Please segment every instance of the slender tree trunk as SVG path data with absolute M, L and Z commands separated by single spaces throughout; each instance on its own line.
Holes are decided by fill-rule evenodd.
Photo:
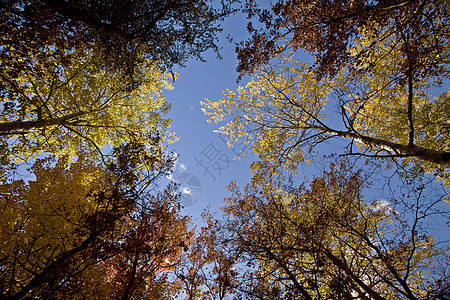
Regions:
M 363 282 L 357 275 L 353 273 L 351 269 L 340 259 L 335 256 L 327 249 L 326 248 L 323 252 L 328 259 L 336 266 L 343 271 L 349 276 L 367 293 L 374 299 L 381 300 L 385 300 L 385 298 L 380 295 L 370 287 Z
M 0 123 L 0 135 L 11 135 L 20 134 L 31 129 L 36 129 L 56 125 L 60 125 L 67 124 L 71 120 L 81 116 L 87 114 L 87 112 L 82 111 L 55 118 L 38 120 L 30 121 L 22 121 L 8 122 Z
M 415 131 L 414 133 L 413 115 L 412 117 L 413 111 L 413 73 L 411 65 L 409 68 L 408 75 L 408 115 L 409 135 L 409 139 L 408 146 L 413 146 L 414 144 L 414 137 Z
M 303 297 L 303 298 L 307 300 L 311 300 L 313 299 L 309 294 L 302 284 L 299 283 L 296 277 L 291 271 L 287 265 L 278 257 L 270 251 L 270 249 L 263 247 L 264 251 L 268 254 L 268 256 L 276 262 L 286 273 L 287 274 L 297 290 L 298 290 Z
M 135 253 L 134 259 L 133 261 L 132 270 L 131 272 L 129 281 L 123 294 L 121 299 L 123 300 L 127 300 L 131 298 L 131 294 L 133 290 L 135 284 L 136 274 L 139 257 L 139 250 L 137 249 Z
M 39 273 L 34 276 L 29 282 L 14 295 L 1 298 L 11 300 L 20 299 L 26 296 L 28 292 L 47 281 L 48 277 L 52 275 L 54 272 L 58 272 L 58 268 L 57 266 L 65 263 L 69 260 L 73 258 L 76 254 L 88 248 L 98 235 L 97 233 L 93 233 L 77 247 L 70 250 L 62 253 L 52 262 Z

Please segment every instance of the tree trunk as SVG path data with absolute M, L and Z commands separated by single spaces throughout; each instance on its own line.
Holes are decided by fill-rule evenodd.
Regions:
M 348 132 L 330 129 L 329 127 L 317 126 L 310 126 L 315 129 L 323 131 L 328 134 L 335 136 L 343 137 L 348 139 L 362 143 L 371 148 L 376 149 L 376 148 L 388 151 L 395 155 L 406 157 L 415 157 L 447 167 L 450 167 L 450 152 L 435 150 L 422 147 L 415 145 L 404 145 L 376 138 L 360 135 L 353 132 Z
M 20 299 L 26 296 L 31 290 L 47 281 L 48 277 L 55 273 L 58 273 L 59 270 L 58 265 L 65 264 L 68 260 L 72 259 L 75 255 L 84 250 L 88 248 L 98 235 L 98 233 L 92 234 L 77 247 L 62 253 L 59 255 L 51 262 L 39 273 L 38 273 L 22 288 L 15 294 L 11 296 L 8 296 L 1 298 L 11 300 Z
M 48 119 L 29 121 L 20 121 L 8 122 L 0 123 L 0 135 L 10 135 L 21 134 L 31 129 L 36 129 L 56 125 L 60 125 L 67 124 L 67 122 L 71 120 L 81 116 L 87 114 L 87 112 L 81 111 L 60 117 Z

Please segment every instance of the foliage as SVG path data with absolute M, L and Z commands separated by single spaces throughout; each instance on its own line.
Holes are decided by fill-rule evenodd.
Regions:
M 248 28 L 252 36 L 248 41 L 239 45 L 237 50 L 240 62 L 238 68 L 241 74 L 254 74 L 253 80 L 244 88 L 239 88 L 237 93 L 226 91 L 222 100 L 205 103 L 206 112 L 216 122 L 225 119 L 230 122 L 218 131 L 229 135 L 231 144 L 242 137 L 252 144 L 253 150 L 261 159 L 295 169 L 298 162 L 304 161 L 308 155 L 317 150 L 316 146 L 334 137 L 349 138 L 346 154 L 393 158 L 397 157 L 412 158 L 416 166 L 448 177 L 446 170 L 450 166 L 448 108 L 448 91 L 442 91 L 443 84 L 448 82 L 449 43 L 448 36 L 449 7 L 447 2 L 429 0 L 395 1 L 276 1 L 270 9 L 261 9 L 254 1 L 248 0 L 244 9 L 250 18 L 257 17 L 263 26 L 259 28 L 249 24 Z M 293 59 L 297 50 L 305 50 L 314 55 L 315 63 L 313 67 L 300 64 Z M 361 151 L 354 151 L 354 142 L 359 145 Z M 282 61 L 278 65 L 275 61 L 273 57 Z M 336 116 L 326 118 L 325 113 Z
M 378 0 L 374 1 L 364 0 L 322 0 L 313 2 L 306 0 L 283 0 L 275 1 L 269 9 L 262 9 L 255 0 L 246 0 L 244 10 L 250 18 L 256 19 L 260 26 L 255 26 L 250 22 L 247 29 L 251 35 L 250 39 L 239 44 L 236 50 L 239 62 L 237 70 L 242 74 L 255 72 L 262 65 L 266 64 L 271 58 L 288 49 L 296 51 L 301 50 L 314 54 L 316 61 L 316 71 L 321 76 L 335 75 L 341 68 L 358 61 L 360 57 L 352 57 L 348 51 L 364 29 L 374 32 L 372 43 L 367 45 L 367 52 L 358 53 L 363 57 L 370 53 L 374 49 L 381 47 L 385 40 L 394 37 L 401 37 L 406 44 L 400 43 L 396 45 L 397 49 L 401 49 L 411 62 L 426 61 L 426 67 L 436 66 L 441 58 L 435 54 L 448 52 L 448 34 L 449 8 L 448 1 L 430 0 Z M 408 64 L 404 64 L 404 70 L 408 69 Z
M 234 182 L 228 187 L 232 193 L 223 209 L 225 216 L 222 221 L 208 217 L 210 237 L 214 242 L 217 250 L 235 257 L 232 263 L 239 274 L 231 277 L 241 282 L 235 286 L 244 299 L 439 299 L 448 293 L 448 246 L 438 245 L 428 231 L 427 222 L 442 213 L 448 219 L 448 212 L 440 212 L 438 207 L 442 196 L 434 192 L 427 194 L 427 188 L 421 184 L 416 185 L 411 182 L 403 189 L 410 191 L 398 199 L 365 201 L 363 195 L 368 185 L 368 176 L 361 171 L 353 171 L 343 162 L 337 162 L 319 177 L 314 178 L 309 187 L 303 185 L 283 184 L 268 171 L 263 181 L 248 184 L 241 191 Z
M 26 160 L 34 157 L 40 152 L 47 152 L 58 156 L 67 155 L 73 156 L 80 147 L 84 145 L 99 153 L 107 143 L 114 147 L 120 145 L 128 135 L 146 142 L 146 137 L 158 131 L 169 140 L 173 138 L 167 131 L 171 121 L 162 117 L 171 108 L 162 95 L 163 88 L 170 89 L 169 75 L 161 71 L 156 65 L 144 64 L 140 66 L 142 74 L 141 85 L 132 91 L 127 90 L 120 73 L 112 73 L 97 67 L 97 61 L 101 58 L 95 53 L 81 50 L 74 53 L 76 58 L 60 62 L 55 60 L 47 61 L 45 70 L 39 73 L 23 72 L 13 80 L 11 78 L 5 83 L 13 93 L 6 93 L 2 99 L 0 131 L 5 147 L 1 150 L 5 161 L 14 156 L 16 160 Z M 57 51 L 47 47 L 48 54 Z
M 434 187 L 437 183 L 424 172 L 449 179 L 450 151 L 449 127 L 450 92 L 442 89 L 448 78 L 449 42 L 449 4 L 438 0 L 317 0 L 278 0 L 270 10 L 260 9 L 253 0 L 245 0 L 248 17 L 258 17 L 261 27 L 247 26 L 253 37 L 237 46 L 240 74 L 253 74 L 253 80 L 236 91 L 225 90 L 223 100 L 202 103 L 210 121 L 229 121 L 219 131 L 228 135 L 230 144 L 244 138 L 261 160 L 252 164 L 255 172 L 252 182 L 241 189 L 234 183 L 228 185 L 231 195 L 224 204 L 222 221 L 205 212 L 206 225 L 196 235 L 187 218 L 180 215 L 179 193 L 173 184 L 157 188 L 171 171 L 176 156 L 164 154 L 164 142 L 176 139 L 168 129 L 171 121 L 163 118 L 170 108 L 162 94 L 176 76 L 170 71 L 191 57 L 199 58 L 208 48 L 217 51 L 216 35 L 220 30 L 216 22 L 232 12 L 232 0 L 222 1 L 218 11 L 204 0 L 155 1 L 151 0 L 21 0 L 0 2 L 0 299 L 172 299 L 178 295 L 190 299 L 443 299 L 449 294 L 448 241 L 434 240 L 428 221 L 440 222 L 447 217 L 448 194 Z M 284 171 L 295 171 L 300 163 L 310 159 L 323 143 L 334 137 L 349 139 L 346 155 L 401 158 L 408 175 L 391 199 L 367 200 L 371 177 L 341 161 L 335 162 L 309 185 L 284 181 Z M 30 162 L 29 177 L 16 180 L 11 175 L 18 162 Z M 299 63 L 294 57 L 299 49 L 315 54 L 315 66 Z M 102 154 L 107 144 L 114 147 L 113 155 Z M 266 64 L 273 58 L 279 59 L 279 64 Z
M 16 299 L 24 297 L 62 299 L 84 299 L 89 298 L 112 299 L 140 299 L 146 297 L 163 299 L 176 292 L 175 285 L 166 273 L 178 262 L 179 256 L 190 237 L 187 217 L 179 216 L 178 195 L 174 191 L 174 187 L 169 186 L 161 192 L 152 194 L 150 189 L 162 175 L 167 175 L 173 165 L 173 158 L 166 158 L 157 152 L 146 153 L 144 145 L 136 142 L 116 148 L 115 158 L 107 166 L 97 163 L 83 153 L 79 153 L 76 162 L 70 163 L 68 157 L 56 159 L 52 156 L 36 160 L 30 171 L 36 178 L 28 181 L 16 180 L 2 185 L 0 202 L 2 223 L 1 222 L 0 289 L 4 299 Z
M 210 116 L 209 122 L 217 123 L 225 120 L 229 122 L 217 130 L 221 133 L 229 136 L 229 146 L 242 139 L 251 146 L 252 151 L 265 161 L 278 164 L 282 167 L 293 169 L 300 162 L 306 159 L 305 155 L 313 149 L 304 149 L 300 143 L 303 139 L 307 142 L 312 140 L 311 146 L 315 144 L 315 138 L 314 128 L 307 128 L 308 123 L 322 122 L 323 116 L 323 107 L 326 103 L 328 92 L 333 87 L 317 80 L 308 70 L 307 66 L 300 63 L 290 66 L 289 59 L 280 64 L 277 69 L 269 66 L 256 75 L 254 79 L 244 87 L 239 87 L 236 93 L 227 89 L 223 94 L 224 98 L 215 102 L 210 101 L 202 102 L 205 114 Z M 302 121 L 307 124 L 304 127 Z
M 388 35 L 381 43 L 375 33 L 368 28 L 362 28 L 359 37 L 349 52 L 359 60 L 343 69 L 331 77 L 323 77 L 308 66 L 295 60 L 293 53 L 278 56 L 279 62 L 263 66 L 254 72 L 253 79 L 244 87 L 239 87 L 236 92 L 225 90 L 223 99 L 214 102 L 209 100 L 203 103 L 205 113 L 213 122 L 229 121 L 217 131 L 229 136 L 230 145 L 241 138 L 251 144 L 252 150 L 260 159 L 293 169 L 315 151 L 317 146 L 334 137 L 345 138 L 350 140 L 345 154 L 378 157 L 393 157 L 411 158 L 419 166 L 430 172 L 439 172 L 446 176 L 445 170 L 450 164 L 450 149 L 448 91 L 442 91 L 442 85 L 448 75 L 448 39 L 442 41 L 443 46 L 429 57 L 407 57 L 402 49 L 412 46 L 395 34 Z M 355 142 L 359 146 L 360 151 L 353 148 Z M 365 72 L 352 72 L 358 68 Z M 370 46 L 376 42 L 378 47 Z
M 216 35 L 220 30 L 218 22 L 232 12 L 231 2 L 225 1 L 216 9 L 203 0 L 195 1 L 68 1 L 23 0 L 19 1 L 2 1 L 0 8 L 0 108 L 2 116 L 0 123 L 1 163 L 8 166 L 13 156 L 17 162 L 36 157 L 37 152 L 49 152 L 58 156 L 72 155 L 82 143 L 99 152 L 106 143 L 116 147 L 130 135 L 144 137 L 157 131 L 169 140 L 173 137 L 166 130 L 171 122 L 162 117 L 170 108 L 161 95 L 162 89 L 170 88 L 169 75 L 175 80 L 176 75 L 171 71 L 174 65 L 182 65 L 190 57 L 201 59 L 202 53 L 208 49 L 218 50 L 216 44 Z
M 193 240 L 186 252 L 184 261 L 176 269 L 177 276 L 180 280 L 183 290 L 186 299 L 192 300 L 197 299 L 227 299 L 236 294 L 239 282 L 234 278 L 239 274 L 235 271 L 236 255 L 217 245 L 219 241 L 215 233 L 214 222 L 205 227 L 202 227 Z M 212 220 L 208 214 L 203 214 L 206 220 L 210 221 Z
M 8 70 L 8 77 L 14 78 L 18 72 L 36 70 L 32 60 L 45 61 L 51 58 L 59 60 L 69 57 L 76 58 L 76 54 L 66 52 L 71 50 L 80 51 L 86 50 L 97 53 L 100 57 L 99 66 L 107 67 L 109 71 L 120 73 L 129 88 L 139 86 L 140 66 L 144 59 L 159 63 L 162 68 L 170 68 L 175 64 L 182 64 L 190 57 L 201 58 L 201 53 L 211 48 L 217 52 L 216 35 L 220 30 L 217 23 L 232 11 L 227 0 L 220 9 L 214 9 L 204 0 L 187 1 L 183 0 L 171 1 L 158 1 L 148 0 L 130 1 L 116 0 L 112 1 L 80 0 L 65 1 L 59 0 L 21 0 L 19 1 L 2 1 L 1 6 L 0 32 L 2 49 L 1 54 L 1 69 Z M 52 47 L 57 51 L 50 55 L 41 51 L 46 47 Z

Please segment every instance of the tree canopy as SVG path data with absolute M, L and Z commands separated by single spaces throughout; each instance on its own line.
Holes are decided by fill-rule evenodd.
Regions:
M 209 48 L 217 52 L 216 35 L 220 30 L 218 22 L 231 12 L 230 3 L 224 2 L 216 9 L 204 1 L 27 1 L 4 1 L 1 5 L 0 97 L 2 118 L 0 128 L 2 139 L 2 163 L 7 164 L 13 157 L 21 161 L 34 157 L 38 151 L 50 152 L 58 155 L 69 154 L 83 143 L 98 151 L 106 144 L 116 146 L 129 135 L 147 136 L 158 131 L 164 138 L 170 122 L 162 117 L 170 107 L 161 95 L 163 88 L 171 88 L 169 71 L 176 64 L 181 65 L 190 57 L 201 58 L 201 54 Z M 171 77 L 175 80 L 176 74 L 171 73 Z
M 6 159 L 25 160 L 43 151 L 57 155 L 73 155 L 83 144 L 99 154 L 105 145 L 118 146 L 128 137 L 140 138 L 142 142 L 157 131 L 168 140 L 172 139 L 167 131 L 171 121 L 162 117 L 171 108 L 161 94 L 164 89 L 171 89 L 169 75 L 163 72 L 156 66 L 141 66 L 145 80 L 139 87 L 131 91 L 125 89 L 119 74 L 97 69 L 95 62 L 97 58 L 92 52 L 79 53 L 77 58 L 62 64 L 56 63 L 40 74 L 27 73 L 19 77 L 11 84 L 12 88 L 18 91 L 18 100 L 10 95 L 4 98 L 0 126 L 0 132 L 4 147 L 2 151 Z
M 449 290 L 447 265 L 448 240 L 436 242 L 426 222 L 439 222 L 442 227 L 448 218 L 448 190 L 435 180 L 444 178 L 445 184 L 449 185 L 450 154 L 448 68 L 449 64 L 448 1 L 276 1 L 267 9 L 260 7 L 256 1 L 245 1 L 248 17 L 260 23 L 247 25 L 252 38 L 237 45 L 238 70 L 242 76 L 252 75 L 248 83 L 234 90 L 226 89 L 221 100 L 205 100 L 201 105 L 210 122 L 225 122 L 217 131 L 228 136 L 229 145 L 243 141 L 259 159 L 252 166 L 254 172 L 251 182 L 240 189 L 235 182 L 228 186 L 231 194 L 223 208 L 224 216 L 220 219 L 207 214 L 206 239 L 216 255 L 214 265 L 227 260 L 213 284 L 220 300 L 237 295 L 244 299 L 447 299 Z M 393 187 L 391 177 L 384 183 L 392 193 L 391 197 L 379 196 L 371 185 L 371 174 L 378 173 L 369 167 L 371 159 L 390 162 L 382 165 L 389 167 L 395 164 L 402 175 L 394 180 L 405 184 Z M 301 164 L 320 160 L 324 165 L 326 154 L 331 153 L 345 157 L 345 161 L 334 161 L 327 170 L 312 180 L 310 185 L 297 184 L 298 169 L 303 169 Z M 209 288 L 216 273 L 210 270 L 209 276 L 192 276 Z M 314 64 L 301 63 L 306 51 L 312 55 Z M 352 167 L 365 160 L 364 171 Z M 346 141 L 346 147 L 338 143 L 338 139 Z M 197 270 L 193 264 L 193 274 L 203 274 Z
M 449 10 L 448 1 L 428 0 L 378 0 L 374 1 L 364 0 L 324 0 L 311 2 L 306 0 L 282 0 L 276 1 L 268 8 L 261 8 L 255 0 L 246 0 L 244 9 L 247 13 L 249 18 L 257 18 L 257 22 L 262 26 L 256 26 L 249 22 L 248 30 L 251 35 L 250 39 L 239 44 L 236 49 L 239 61 L 237 70 L 244 74 L 253 72 L 266 63 L 273 57 L 287 49 L 307 51 L 314 55 L 316 60 L 316 71 L 321 76 L 334 75 L 344 66 L 358 61 L 360 57 L 351 55 L 348 50 L 358 38 L 362 31 L 371 31 L 373 40 L 366 45 L 368 52 L 358 53 L 363 56 L 380 47 L 388 39 L 395 37 L 403 41 L 395 46 L 404 53 L 410 63 L 427 62 L 420 67 L 435 67 L 439 62 L 448 60 L 435 54 L 448 52 L 448 32 Z M 409 68 L 408 63 L 403 65 L 405 70 Z
M 68 159 L 51 157 L 36 160 L 31 170 L 36 179 L 28 181 L 17 180 L 1 186 L 1 234 L 0 275 L 1 281 L 0 290 L 4 299 L 20 299 L 26 297 L 61 299 L 71 298 L 134 299 L 146 297 L 164 299 L 176 293 L 175 284 L 169 284 L 171 280 L 166 273 L 176 265 L 183 250 L 191 235 L 188 228 L 188 218 L 179 215 L 178 195 L 173 186 L 161 187 L 160 192 L 151 194 L 147 187 L 169 173 L 174 161 L 172 157 L 166 157 L 161 153 L 146 153 L 144 144 L 133 143 L 116 148 L 115 157 L 105 166 L 79 152 L 77 162 L 70 163 Z
M 42 53 L 43 48 L 50 46 L 57 50 L 51 55 L 60 59 L 73 55 L 69 51 L 75 49 L 92 51 L 101 56 L 101 64 L 115 71 L 119 70 L 130 89 L 139 84 L 140 64 L 144 58 L 157 62 L 164 68 L 170 68 L 175 64 L 182 64 L 190 57 L 201 58 L 201 53 L 211 48 L 217 51 L 216 43 L 217 39 L 216 33 L 220 32 L 218 21 L 231 12 L 229 1 L 224 1 L 222 7 L 215 9 L 206 1 L 201 0 L 189 1 L 154 1 L 150 0 L 130 1 L 101 1 L 22 0 L 20 1 L 3 1 L 1 5 L 1 43 L 3 47 L 1 54 L 2 69 L 8 70 L 8 77 L 14 78 L 18 72 L 33 69 L 33 61 L 48 59 L 48 53 Z
M 294 168 L 311 155 L 317 146 L 331 138 L 344 138 L 350 140 L 347 153 L 379 157 L 414 157 L 431 171 L 430 163 L 448 168 L 450 161 L 448 123 L 448 91 L 433 97 L 427 92 L 428 82 L 416 82 L 413 108 L 408 110 L 409 93 L 403 86 L 381 73 L 356 77 L 342 72 L 333 79 L 318 79 L 308 66 L 287 57 L 278 64 L 262 68 L 246 86 L 238 88 L 236 92 L 225 90 L 223 99 L 214 102 L 209 100 L 203 102 L 205 114 L 210 116 L 210 122 L 229 121 L 217 131 L 229 136 L 230 144 L 243 140 L 251 145 L 252 151 L 262 159 L 282 164 L 290 168 Z M 333 117 L 326 116 L 334 113 Z
M 14 94 L 10 93 L 3 98 L 1 112 L 0 133 L 4 146 L 2 156 L 24 161 L 42 151 L 59 155 L 73 155 L 83 144 L 99 154 L 105 145 L 118 146 L 128 137 L 140 138 L 143 142 L 150 136 L 158 131 L 161 136 L 170 140 L 170 135 L 167 131 L 171 121 L 162 117 L 171 108 L 162 95 L 163 90 L 171 88 L 170 75 L 161 71 L 157 65 L 142 64 L 142 85 L 128 92 L 119 73 L 112 73 L 97 67 L 96 60 L 101 59 L 93 53 L 79 50 L 76 57 L 62 63 L 55 61 L 41 73 L 27 72 L 7 83 L 10 89 L 18 92 Z
M 448 114 L 449 92 L 443 86 L 448 80 L 448 33 L 446 6 L 425 0 L 415 11 L 408 1 L 392 12 L 402 11 L 397 14 L 389 12 L 379 22 L 365 23 L 357 26 L 343 52 L 348 60 L 339 60 L 339 68 L 325 77 L 322 69 L 327 59 L 319 55 L 316 59 L 316 68 L 297 61 L 295 52 L 280 54 L 269 63 L 254 68 L 252 80 L 244 87 L 240 87 L 236 92 L 226 90 L 222 100 L 204 102 L 204 111 L 215 123 L 224 120 L 229 123 L 218 130 L 230 137 L 230 144 L 242 138 L 252 145 L 252 150 L 262 159 L 284 163 L 292 169 L 318 146 L 334 136 L 350 140 L 345 154 L 397 158 L 413 158 L 415 162 L 429 171 L 449 168 L 450 159 Z M 282 49 L 295 47 L 298 35 L 278 39 Z M 313 41 L 327 46 L 327 53 L 337 53 L 333 47 L 320 37 Z M 328 34 L 331 25 L 325 24 L 314 29 Z M 305 35 L 310 29 L 300 30 Z M 420 27 L 421 21 L 429 24 Z M 329 68 L 336 67 L 330 63 Z
M 220 299 L 239 295 L 244 299 L 444 299 L 448 292 L 448 279 L 445 252 L 428 231 L 427 221 L 444 212 L 439 211 L 440 197 L 447 197 L 444 191 L 439 195 L 434 188 L 430 189 L 415 183 L 403 188 L 408 191 L 395 202 L 380 200 L 365 200 L 363 194 L 369 184 L 370 176 L 361 170 L 353 170 L 344 160 L 332 163 L 329 169 L 313 179 L 309 186 L 290 183 L 273 176 L 272 172 L 265 172 L 263 180 L 249 184 L 241 189 L 234 183 L 228 186 L 231 194 L 223 208 L 224 216 L 221 220 L 208 215 L 209 240 L 216 250 L 230 258 L 225 276 L 216 281 L 216 287 L 228 281 L 227 296 Z

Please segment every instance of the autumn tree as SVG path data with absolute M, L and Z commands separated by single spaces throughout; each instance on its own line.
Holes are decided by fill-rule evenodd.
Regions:
M 180 284 L 172 271 L 181 263 L 183 258 L 182 254 L 186 249 L 193 233 L 188 230 L 189 218 L 179 216 L 179 200 L 174 187 L 169 187 L 160 194 L 146 197 L 144 206 L 133 212 L 122 224 L 121 231 L 125 232 L 121 237 L 124 242 L 118 249 L 118 254 L 106 261 L 100 268 L 107 276 L 99 279 L 105 280 L 99 286 L 106 285 L 110 290 L 106 296 L 110 299 L 173 299 L 173 296 L 179 294 Z M 65 292 L 60 297 L 64 298 Z M 78 282 L 73 282 L 78 286 Z
M 154 148 L 138 142 L 116 147 L 115 156 L 106 166 L 79 152 L 75 163 L 68 158 L 57 159 L 53 156 L 36 160 L 30 171 L 36 178 L 28 181 L 18 180 L 1 185 L 1 217 L 0 288 L 3 299 L 20 299 L 24 297 L 62 299 L 72 298 L 129 299 L 139 299 L 143 296 L 164 299 L 177 292 L 169 283 L 168 273 L 191 236 L 187 227 L 188 218 L 179 216 L 178 195 L 173 187 L 152 191 L 158 179 L 168 174 L 173 166 L 173 157 L 165 157 L 158 149 L 159 140 L 156 136 L 153 141 Z
M 209 214 L 202 214 L 207 222 L 206 226 L 201 228 L 195 235 L 185 253 L 185 258 L 182 263 L 177 266 L 175 272 L 180 281 L 185 300 L 203 299 L 222 300 L 228 299 L 234 295 L 238 287 L 239 283 L 237 279 L 238 273 L 235 269 L 236 261 L 236 255 L 225 247 L 221 247 L 217 244 L 222 243 L 217 237 L 215 233 L 215 226 L 216 224 Z
M 248 13 L 259 17 L 264 26 L 260 29 L 250 29 L 254 34 L 251 40 L 240 48 L 242 72 L 254 74 L 247 87 L 240 87 L 237 92 L 225 91 L 223 99 L 215 102 L 208 101 L 204 104 L 206 113 L 215 121 L 229 121 L 219 131 L 229 136 L 231 144 L 238 139 L 245 139 L 253 146 L 253 150 L 262 160 L 284 163 L 293 168 L 307 156 L 317 150 L 316 146 L 332 138 L 344 138 L 349 140 L 346 154 L 378 157 L 405 158 L 404 162 L 412 161 L 429 171 L 445 173 L 450 163 L 448 109 L 448 92 L 443 88 L 448 79 L 448 3 L 439 1 L 326 1 L 276 1 L 271 11 L 258 9 L 252 1 L 248 1 Z M 306 50 L 314 54 L 315 66 L 309 66 L 296 61 L 296 50 Z
M 417 66 L 426 61 L 426 65 L 419 66 L 427 68 L 437 66 L 439 60 L 445 61 L 448 59 L 435 55 L 447 53 L 448 49 L 447 43 L 448 35 L 449 6 L 447 1 L 429 0 L 379 0 L 375 1 L 359 0 L 326 0 L 313 2 L 305 0 L 283 0 L 275 1 L 269 8 L 260 6 L 255 0 L 246 0 L 243 10 L 254 23 L 250 22 L 247 29 L 251 35 L 249 39 L 238 44 L 236 50 L 239 62 L 237 70 L 242 74 L 252 73 L 271 59 L 287 49 L 295 51 L 302 50 L 313 54 L 316 60 L 315 69 L 320 76 L 334 75 L 343 67 L 358 61 L 359 57 L 351 55 L 348 50 L 358 38 L 364 29 L 374 32 L 372 43 L 366 45 L 369 52 L 382 46 L 385 40 L 394 38 L 403 41 L 395 46 L 402 51 L 408 61 L 403 66 L 405 72 L 412 64 Z M 360 52 L 361 57 L 368 53 Z
M 253 152 L 263 160 L 275 162 L 294 169 L 299 162 L 305 161 L 325 141 L 335 138 L 343 138 L 349 140 L 348 147 L 345 153 L 377 157 L 388 157 L 415 158 L 418 163 L 429 170 L 447 168 L 450 161 L 448 123 L 448 91 L 433 97 L 427 89 L 428 82 L 416 83 L 414 109 L 408 110 L 408 92 L 389 78 L 379 74 L 373 77 L 363 76 L 352 82 L 347 74 L 342 74 L 333 79 L 317 79 L 307 66 L 298 62 L 291 62 L 289 57 L 276 66 L 268 66 L 260 70 L 251 82 L 234 92 L 229 90 L 224 92 L 224 98 L 215 102 L 207 100 L 203 103 L 205 113 L 210 116 L 210 122 L 229 121 L 226 125 L 219 128 L 218 132 L 228 135 L 230 144 L 242 139 L 250 145 Z M 334 107 L 338 113 L 331 117 L 327 117 L 328 112 L 333 113 Z M 386 64 L 383 71 L 391 66 Z
M 176 75 L 172 71 L 174 65 L 182 65 L 190 57 L 201 58 L 202 53 L 208 49 L 217 50 L 216 33 L 220 31 L 218 22 L 231 12 L 230 2 L 226 1 L 216 8 L 203 1 L 43 1 L 26 0 L 22 1 L 2 1 L 0 11 L 1 50 L 0 55 L 0 107 L 2 118 L 0 122 L 2 164 L 11 163 L 11 158 L 23 161 L 35 157 L 37 152 L 49 152 L 57 155 L 72 154 L 82 143 L 99 152 L 106 143 L 116 147 L 129 136 L 146 136 L 157 131 L 163 136 L 170 135 L 166 130 L 170 122 L 162 117 L 170 108 L 161 95 L 163 88 L 170 88 L 169 79 L 175 80 Z
M 124 137 L 132 135 L 142 137 L 144 142 L 146 137 L 158 130 L 165 135 L 171 121 L 161 118 L 170 108 L 161 94 L 164 88 L 171 88 L 167 74 L 161 73 L 157 67 L 145 67 L 146 83 L 129 93 L 123 89 L 119 76 L 91 68 L 92 55 L 80 56 L 77 60 L 63 66 L 56 64 L 45 73 L 38 77 L 30 74 L 21 79 L 20 89 L 22 100 L 20 105 L 4 105 L 2 112 L 2 122 L 0 128 L 3 138 L 9 142 L 9 146 L 3 150 L 17 157 L 33 157 L 38 151 L 46 151 L 57 155 L 72 154 L 83 144 L 94 150 L 99 150 L 108 143 L 113 146 L 117 146 L 122 142 Z
M 448 102 L 449 93 L 442 88 L 448 76 L 448 37 L 443 32 L 445 18 L 433 20 L 438 34 L 425 26 L 413 44 L 411 36 L 404 36 L 405 32 L 375 25 L 358 28 L 358 36 L 346 50 L 347 55 L 354 59 L 333 76 L 323 76 L 311 67 L 296 60 L 295 53 L 282 54 L 271 63 L 254 70 L 253 79 L 244 87 L 240 87 L 236 92 L 225 90 L 223 99 L 215 102 L 207 100 L 204 104 L 206 114 L 210 116 L 210 121 L 229 121 L 218 131 L 229 136 L 230 144 L 242 138 L 250 143 L 253 151 L 263 160 L 281 163 L 293 168 L 307 156 L 317 150 L 316 146 L 332 138 L 344 138 L 349 140 L 346 154 L 377 157 L 406 158 L 406 162 L 411 160 L 428 170 L 442 172 L 450 163 L 449 143 Z M 435 51 L 416 53 L 410 48 L 417 43 L 427 45 L 439 40 L 439 47 L 429 46 Z M 382 40 L 378 37 L 381 32 L 385 33 Z
M 95 53 L 81 50 L 75 53 L 77 57 L 64 62 L 52 61 L 46 69 L 39 74 L 31 72 L 21 74 L 14 80 L 10 79 L 4 83 L 17 92 L 18 101 L 9 95 L 2 99 L 0 133 L 4 147 L 1 152 L 4 157 L 24 160 L 34 157 L 40 152 L 48 152 L 58 156 L 71 155 L 84 145 L 99 153 L 107 143 L 114 147 L 119 145 L 129 136 L 140 137 L 142 143 L 149 136 L 157 131 L 170 141 L 170 135 L 167 131 L 171 121 L 162 117 L 171 108 L 162 95 L 163 89 L 171 89 L 170 75 L 161 71 L 156 64 L 147 63 L 140 66 L 142 74 L 142 83 L 138 88 L 128 91 L 119 73 L 113 73 L 98 68 L 96 62 L 99 58 Z M 47 49 L 49 53 L 55 49 Z
M 236 257 L 233 263 L 247 266 L 240 269 L 242 280 L 237 286 L 237 292 L 245 299 L 444 299 L 448 294 L 448 240 L 442 244 L 433 238 L 428 225 L 428 221 L 439 215 L 448 218 L 448 210 L 440 211 L 443 197 L 447 195 L 441 190 L 428 187 L 425 181 L 411 182 L 401 189 L 404 194 L 388 200 L 381 199 L 365 200 L 364 196 L 370 185 L 368 175 L 360 170 L 352 170 L 344 161 L 334 163 L 320 176 L 313 179 L 309 186 L 281 181 L 268 170 L 259 181 L 255 180 L 241 189 L 234 183 L 228 187 L 233 195 L 225 200 L 223 219 L 208 217 L 211 226 L 210 235 L 218 249 Z
M 230 3 L 226 1 L 216 9 L 203 0 L 195 1 L 152 1 L 148 0 L 132 1 L 97 1 L 22 0 L 18 1 L 2 1 L 1 6 L 1 69 L 5 72 L 1 75 L 14 79 L 21 72 L 32 70 L 44 70 L 33 63 L 37 61 L 45 61 L 51 58 L 61 60 L 70 57 L 76 57 L 70 50 L 88 50 L 96 53 L 101 57 L 100 65 L 122 74 L 122 79 L 127 82 L 128 87 L 133 88 L 139 84 L 140 66 L 144 58 L 158 63 L 165 68 L 170 68 L 175 64 L 182 64 L 190 57 L 200 58 L 202 53 L 208 49 L 217 51 L 216 34 L 220 30 L 217 22 L 231 12 Z M 57 50 L 50 55 L 41 51 L 47 47 L 53 47 Z M 5 86 L 0 86 L 0 90 L 4 90 Z

